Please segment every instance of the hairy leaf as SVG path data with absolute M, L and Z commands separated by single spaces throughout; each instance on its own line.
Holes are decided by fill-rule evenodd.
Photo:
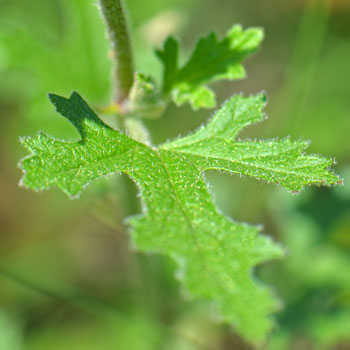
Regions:
M 36 138 L 22 138 L 22 144 L 32 153 L 21 162 L 26 175 L 22 179 L 23 184 L 32 189 L 42 189 L 57 186 L 71 196 L 75 196 L 94 179 L 118 172 L 125 172 L 139 185 L 144 209 L 142 215 L 130 218 L 134 243 L 139 249 L 166 254 L 175 259 L 179 265 L 178 276 L 191 294 L 214 302 L 224 319 L 234 325 L 239 333 L 255 342 L 262 341 L 273 324 L 267 315 L 276 310 L 278 304 L 266 287 L 261 286 L 252 276 L 252 268 L 258 263 L 281 256 L 283 250 L 268 238 L 259 234 L 257 228 L 233 221 L 218 212 L 213 202 L 203 177 L 203 170 L 214 168 L 243 173 L 283 184 L 287 188 L 295 190 L 308 183 L 333 183 L 340 180 L 324 168 L 330 163 L 319 157 L 300 155 L 301 143 L 294 143 L 288 140 L 262 142 L 234 141 L 234 136 L 245 126 L 262 118 L 261 109 L 264 103 L 263 95 L 245 98 L 237 96 L 228 101 L 207 125 L 192 135 L 157 148 L 151 148 L 105 125 L 76 92 L 68 99 L 50 94 L 50 99 L 60 113 L 76 127 L 82 138 L 77 143 L 56 140 L 41 133 Z M 290 169 L 291 164 L 301 164 L 305 161 L 305 167 L 294 167 L 292 175 L 282 172 L 283 168 Z
M 214 33 L 211 33 L 207 36 L 199 40 L 192 54 L 186 63 L 181 67 L 179 67 L 178 58 L 179 45 L 175 39 L 171 37 L 167 39 L 162 50 L 158 50 L 157 54 L 163 63 L 164 67 L 163 90 L 165 94 L 171 94 L 175 103 L 179 106 L 189 101 L 194 109 L 203 108 L 212 108 L 216 105 L 214 92 L 202 85 L 218 80 L 225 79 L 231 80 L 243 78 L 245 75 L 245 71 L 242 65 L 242 61 L 257 49 L 263 37 L 263 33 L 261 29 L 249 29 L 244 31 L 241 26 L 237 25 L 231 28 L 223 40 L 219 41 Z
M 326 168 L 333 164 L 333 159 L 312 155 L 305 155 L 303 152 L 308 145 L 306 141 L 292 141 L 288 138 L 279 140 L 275 139 L 263 141 L 234 141 L 239 131 L 250 124 L 263 120 L 264 116 L 262 110 L 265 105 L 266 97 L 261 94 L 247 98 L 237 95 L 228 100 L 224 105 L 213 117 L 208 124 L 202 127 L 196 132 L 188 136 L 163 145 L 161 148 L 189 155 L 192 162 L 197 166 L 204 170 L 216 169 L 255 177 L 273 183 L 277 183 L 291 191 L 299 191 L 307 184 L 335 184 L 342 180 Z

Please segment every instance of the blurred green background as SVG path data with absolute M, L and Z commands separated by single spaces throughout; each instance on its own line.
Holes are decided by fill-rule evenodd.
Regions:
M 78 200 L 70 201 L 57 189 L 37 194 L 17 186 L 22 174 L 16 163 L 25 153 L 18 143 L 19 135 L 35 135 L 40 129 L 56 137 L 77 139 L 78 135 L 69 123 L 55 113 L 47 98 L 48 91 L 68 96 L 72 90 L 78 90 L 96 109 L 107 104 L 111 95 L 111 67 L 105 31 L 95 0 L 0 0 L 0 326 L 0 350 L 168 350 L 219 349 L 246 350 L 254 348 L 238 337 L 230 327 L 221 324 L 207 303 L 192 300 L 173 277 L 176 267 L 165 257 L 138 253 L 131 248 L 124 224 L 125 217 L 140 212 L 140 205 L 135 186 L 125 176 L 115 176 L 95 182 Z M 284 260 L 266 264 L 255 271 L 261 280 L 271 285 L 283 302 L 283 308 L 276 316 L 276 328 L 262 350 L 313 350 L 350 349 L 350 68 L 350 0 L 344 0 L 176 0 L 152 0 L 148 1 L 126 0 L 131 20 L 137 69 L 160 77 L 161 69 L 153 52 L 171 32 L 181 38 L 185 50 L 189 51 L 199 36 L 213 29 L 221 36 L 234 23 L 265 28 L 266 38 L 260 52 L 247 61 L 248 78 L 234 83 L 221 83 L 214 86 L 221 101 L 240 90 L 247 94 L 264 90 L 269 94 L 268 120 L 243 132 L 242 137 L 283 137 L 287 135 L 313 140 L 309 151 L 337 158 L 336 170 L 345 180 L 345 186 L 333 189 L 309 188 L 297 196 L 291 196 L 275 186 L 260 183 L 253 180 L 214 173 L 207 174 L 214 198 L 222 212 L 240 221 L 264 225 L 264 232 L 273 236 L 287 247 L 288 255 Z M 170 105 L 162 119 L 147 122 L 154 142 L 159 143 L 194 129 L 210 116 L 210 111 L 192 112 L 189 107 L 176 108 Z

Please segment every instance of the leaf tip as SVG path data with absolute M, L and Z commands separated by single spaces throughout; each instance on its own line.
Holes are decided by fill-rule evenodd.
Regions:
M 256 27 L 251 29 L 252 30 L 255 32 L 257 37 L 260 42 L 264 39 L 265 35 L 265 31 L 264 28 L 260 27 Z
M 81 96 L 80 95 L 77 91 L 73 91 L 70 96 L 69 98 L 66 98 L 53 93 L 48 93 L 48 97 L 52 104 L 57 108 L 59 107 L 59 105 L 65 102 L 72 101 L 82 100 Z
M 66 100 L 66 98 L 64 98 L 56 94 L 52 93 L 48 93 L 48 97 L 51 103 L 56 107 L 57 107 L 58 103 L 63 100 Z
M 259 101 L 265 105 L 263 106 L 267 105 L 268 101 L 268 95 L 266 91 L 264 90 L 263 90 L 259 92 L 256 96 L 258 100 L 261 100 Z M 252 96 L 254 96 L 253 94 Z

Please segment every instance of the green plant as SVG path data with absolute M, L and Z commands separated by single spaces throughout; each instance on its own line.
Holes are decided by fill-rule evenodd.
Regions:
M 115 53 L 116 69 L 116 88 L 114 101 L 105 109 L 116 114 L 120 130 L 113 129 L 103 122 L 78 93 L 74 92 L 69 99 L 51 94 L 49 96 L 57 111 L 71 122 L 82 138 L 77 143 L 58 140 L 41 133 L 36 137 L 21 138 L 21 142 L 31 153 L 20 163 L 25 173 L 21 183 L 32 189 L 42 190 L 56 185 L 71 197 L 77 196 L 92 180 L 115 173 L 125 172 L 139 185 L 143 207 L 143 214 L 129 219 L 133 242 L 139 250 L 170 255 L 178 264 L 178 277 L 193 296 L 214 302 L 224 320 L 233 325 L 240 334 L 253 342 L 262 342 L 273 325 L 268 315 L 277 310 L 279 304 L 267 288 L 252 278 L 252 270 L 256 264 L 283 256 L 283 249 L 267 237 L 260 234 L 258 228 L 230 220 L 219 212 L 213 203 L 203 175 L 204 171 L 213 169 L 252 177 L 281 185 L 291 192 L 297 192 L 307 185 L 332 185 L 342 181 L 327 168 L 333 163 L 332 159 L 303 153 L 309 143 L 302 141 L 292 141 L 288 138 L 261 141 L 241 140 L 236 138 L 241 129 L 264 119 L 265 94 L 246 97 L 237 95 L 230 98 L 214 115 L 207 124 L 191 134 L 155 147 L 141 119 L 160 117 L 165 105 L 172 100 L 179 105 L 189 102 L 194 109 L 213 108 L 216 104 L 214 92 L 204 85 L 217 80 L 243 78 L 245 74 L 242 61 L 257 49 L 264 35 L 260 29 L 242 30 L 241 26 L 234 26 L 220 42 L 213 33 L 201 39 L 186 63 L 181 66 L 178 62 L 178 42 L 170 37 L 157 54 L 164 66 L 163 84 L 160 90 L 152 78 L 139 73 L 134 74 L 133 61 L 122 1 L 117 0 L 101 0 L 101 8 L 107 23 Z

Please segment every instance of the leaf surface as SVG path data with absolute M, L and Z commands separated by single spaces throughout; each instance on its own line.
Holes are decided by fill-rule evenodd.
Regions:
M 262 342 L 273 325 L 268 315 L 277 309 L 278 303 L 271 295 L 270 291 L 252 278 L 252 270 L 256 264 L 279 257 L 283 254 L 282 249 L 267 237 L 259 234 L 258 228 L 233 221 L 217 211 L 202 174 L 204 170 L 215 168 L 228 171 L 244 173 L 273 182 L 279 182 L 289 189 L 299 189 L 302 184 L 326 182 L 330 184 L 340 180 L 324 168 L 329 164 L 320 157 L 311 156 L 312 161 L 306 156 L 299 156 L 300 149 L 306 145 L 287 140 L 262 142 L 234 141 L 234 137 L 245 126 L 262 118 L 261 110 L 265 100 L 261 95 L 245 98 L 240 96 L 230 99 L 207 125 L 193 134 L 157 148 L 152 148 L 134 140 L 104 124 L 77 93 L 73 93 L 69 99 L 50 94 L 51 101 L 56 107 L 57 111 L 70 121 L 80 133 L 81 141 L 71 142 L 56 140 L 42 133 L 36 137 L 23 138 L 22 142 L 31 154 L 21 162 L 25 174 L 21 183 L 30 188 L 40 190 L 57 185 L 70 196 L 77 196 L 93 179 L 122 171 L 129 175 L 139 186 L 144 209 L 142 215 L 129 218 L 134 244 L 141 250 L 169 255 L 179 263 L 178 276 L 191 294 L 202 299 L 213 301 L 225 321 L 232 324 L 240 334 L 254 342 Z M 291 163 L 305 161 L 310 169 L 306 175 L 295 168 L 293 178 L 280 173 L 284 162 L 289 170 Z M 314 176 L 312 165 L 316 163 Z
M 200 39 L 187 62 L 181 68 L 178 63 L 179 45 L 175 39 L 171 37 L 167 39 L 162 50 L 158 50 L 157 54 L 164 66 L 163 87 L 164 94 L 170 94 L 176 104 L 181 105 L 187 102 L 191 103 L 193 109 L 206 108 L 213 108 L 216 104 L 214 92 L 203 85 L 222 79 L 232 80 L 244 78 L 245 72 L 242 61 L 257 49 L 263 37 L 263 33 L 261 29 L 255 28 L 244 30 L 238 25 L 234 25 L 227 33 L 223 40 L 219 41 L 214 33 Z
M 238 133 L 245 127 L 264 119 L 263 109 L 267 98 L 263 94 L 247 97 L 237 95 L 228 100 L 206 125 L 200 128 L 197 132 L 163 145 L 162 148 L 188 155 L 194 164 L 204 170 L 215 169 L 254 177 L 272 183 L 280 184 L 290 191 L 299 191 L 306 185 L 314 184 L 329 185 L 341 182 L 338 176 L 326 169 L 335 162 L 330 158 L 314 155 L 307 155 L 303 153 L 309 143 L 305 141 L 293 141 L 288 138 L 258 141 L 244 140 L 235 140 Z

